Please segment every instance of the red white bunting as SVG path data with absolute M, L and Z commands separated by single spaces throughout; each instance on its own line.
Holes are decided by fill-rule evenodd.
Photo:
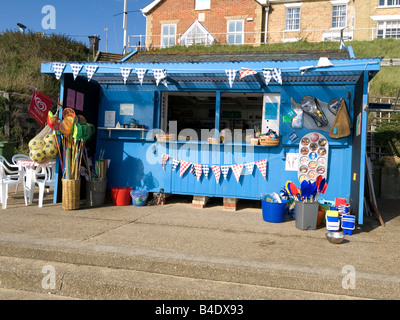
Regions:
M 234 177 L 238 183 L 245 167 L 249 174 L 252 174 L 254 165 L 256 165 L 263 177 L 266 179 L 267 159 L 242 164 L 228 165 L 211 165 L 211 168 L 214 174 L 217 183 L 219 183 L 221 173 L 226 180 L 230 169 L 232 169 Z M 199 181 L 203 173 L 207 179 L 208 178 L 209 170 L 210 165 L 202 164 L 195 164 L 188 161 L 178 159 L 167 154 L 163 154 L 161 155 L 163 169 L 165 170 L 165 166 L 167 161 L 171 158 L 172 166 L 172 171 L 176 171 L 175 170 L 179 164 L 180 166 L 180 177 L 182 177 L 186 171 L 190 168 L 190 172 L 196 177 L 197 181 Z
M 219 165 L 212 165 L 211 168 L 212 166 L 212 170 L 215 176 L 217 184 L 219 182 L 221 173 L 221 170 Z
M 260 160 L 255 162 L 255 163 L 260 171 L 264 178 L 265 180 L 266 178 L 266 173 L 267 161 L 265 158 L 264 160 Z
M 189 167 L 191 164 L 190 162 L 183 160 L 181 160 L 180 163 L 180 177 L 184 176 L 183 175 Z
M 162 154 L 162 164 L 164 171 L 165 169 L 166 162 L 168 161 L 168 160 L 170 156 L 171 155 L 166 154 Z
M 242 67 L 240 71 L 240 79 L 241 79 L 249 75 L 252 75 L 257 74 L 257 71 L 247 68 Z
M 231 168 L 235 177 L 237 182 L 239 182 L 240 177 L 244 166 L 244 164 L 238 164 L 236 165 L 232 165 Z

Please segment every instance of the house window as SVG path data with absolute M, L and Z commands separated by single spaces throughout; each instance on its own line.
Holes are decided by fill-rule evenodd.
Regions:
M 205 10 L 210 9 L 210 4 L 211 0 L 195 0 L 195 10 Z
M 214 42 L 214 38 L 209 32 L 202 24 L 197 21 L 196 20 L 189 29 L 184 33 L 180 39 L 180 43 L 183 45 L 189 46 L 195 44 L 205 44 L 209 45 L 213 43 Z
M 300 30 L 300 7 L 289 7 L 287 8 L 286 9 L 286 30 Z
M 165 24 L 163 25 L 162 26 L 161 46 L 163 48 L 174 46 L 176 43 L 176 25 L 174 24 Z
M 342 28 L 346 27 L 347 13 L 347 5 L 333 5 L 332 16 L 332 28 Z
M 227 30 L 228 28 L 227 37 L 227 43 L 230 44 L 243 44 L 244 42 L 244 21 L 242 20 L 230 20 L 232 21 L 228 21 L 228 23 Z
M 379 4 L 377 5 L 382 6 L 400 6 L 400 0 L 379 0 Z
M 394 38 L 399 39 L 400 37 L 400 21 L 381 21 L 377 23 L 377 38 Z

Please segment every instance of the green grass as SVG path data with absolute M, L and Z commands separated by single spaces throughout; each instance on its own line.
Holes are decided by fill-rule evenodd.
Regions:
M 41 62 L 46 61 L 87 61 L 89 50 L 84 44 L 74 41 L 63 35 L 57 35 L 46 37 L 33 33 L 6 32 L 0 35 L 0 90 L 5 91 L 31 94 L 33 90 L 27 86 L 32 85 L 51 97 L 57 97 L 59 90 L 59 82 L 53 78 L 40 73 Z

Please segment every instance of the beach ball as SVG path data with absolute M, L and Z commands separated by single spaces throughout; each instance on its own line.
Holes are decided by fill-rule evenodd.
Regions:
M 46 157 L 45 153 L 41 150 L 43 149 L 38 149 L 40 150 L 34 150 L 30 151 L 29 156 L 31 159 L 32 160 L 36 162 L 42 162 Z
M 30 150 L 37 150 L 42 148 L 44 144 L 42 140 L 38 139 L 32 139 L 29 143 L 28 145 Z
M 57 154 L 57 150 L 54 144 L 54 143 L 52 144 L 46 144 L 42 150 L 45 155 L 48 159 L 55 159 Z

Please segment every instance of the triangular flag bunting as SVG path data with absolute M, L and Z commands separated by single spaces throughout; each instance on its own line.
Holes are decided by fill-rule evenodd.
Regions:
M 180 163 L 178 159 L 176 158 L 172 158 L 172 171 L 175 171 L 176 168 L 179 164 Z
M 147 69 L 143 68 L 136 68 L 135 70 L 137 74 L 139 81 L 141 85 L 143 84 L 143 80 L 145 75 L 147 71 Z
M 264 179 L 266 179 L 266 173 L 267 161 L 265 158 L 264 160 L 260 160 L 255 162 L 255 163 L 262 175 L 263 175 Z
M 216 179 L 217 184 L 218 183 L 220 179 L 221 171 L 220 166 L 218 165 L 212 165 L 211 167 Z
M 165 86 L 167 86 L 167 82 L 166 77 L 167 77 L 165 69 L 153 69 L 153 74 L 156 81 L 156 85 L 158 86 L 161 81 Z
M 132 69 L 130 68 L 119 68 L 121 69 L 121 73 L 124 81 L 124 84 L 126 84 L 127 78 L 128 78 L 130 74 Z
M 74 80 L 76 79 L 76 78 L 79 74 L 82 68 L 82 65 L 78 64 L 70 64 L 71 69 L 72 69 Z
M 88 82 L 90 81 L 97 70 L 98 66 L 96 65 L 85 65 L 85 70 L 86 68 L 87 74 Z
M 278 83 L 282 85 L 282 78 L 281 69 L 274 68 L 272 72 L 273 77 Z
M 162 166 L 165 171 L 165 167 L 166 163 L 168 160 L 170 156 L 171 155 L 166 154 L 162 154 L 161 159 L 162 157 Z
M 202 174 L 202 165 L 200 164 L 195 164 L 193 165 L 195 169 L 195 175 L 197 179 L 198 182 Z
M 191 164 L 190 162 L 183 160 L 181 160 L 180 163 L 180 177 L 184 176 L 183 175 L 189 167 Z
M 242 67 L 240 71 L 240 79 L 241 79 L 249 75 L 252 75 L 257 74 L 257 71 L 247 68 Z
M 62 75 L 66 65 L 65 63 L 53 63 L 52 66 L 53 64 L 53 69 L 57 80 L 61 78 Z
M 238 183 L 244 166 L 243 164 L 237 164 L 235 165 L 231 165 L 231 168 L 235 177 Z
M 206 178 L 208 178 L 209 170 L 209 166 L 207 165 L 202 165 L 203 174 L 204 174 Z
M 231 88 L 234 81 L 236 76 L 237 70 L 233 69 L 229 69 L 231 70 L 226 70 L 226 74 L 228 78 L 228 81 Z
M 221 171 L 223 175 L 224 179 L 226 179 L 229 171 L 230 166 L 228 165 L 223 165 L 225 166 L 221 166 Z
M 270 81 L 272 78 L 272 70 L 270 69 L 263 69 L 263 73 L 266 86 L 267 85 L 268 85 Z
M 256 163 L 252 162 L 250 163 L 246 163 L 245 166 L 247 170 L 250 175 L 253 173 L 254 165 Z

